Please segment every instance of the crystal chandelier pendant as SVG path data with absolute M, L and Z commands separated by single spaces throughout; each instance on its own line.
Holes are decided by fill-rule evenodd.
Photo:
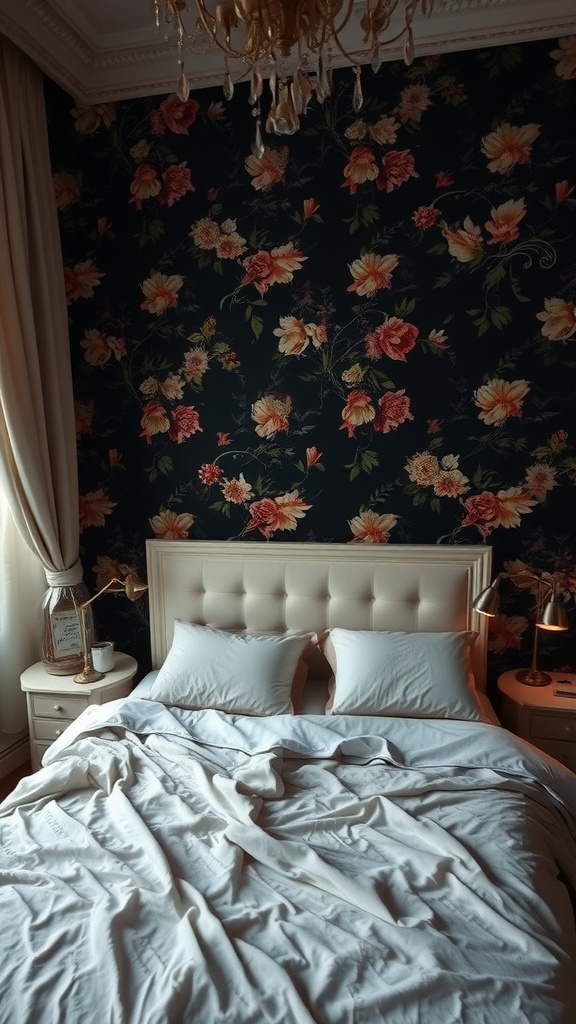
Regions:
M 190 92 L 190 83 L 185 73 L 182 61 L 180 64 L 181 69 L 181 73 L 178 79 L 176 92 L 178 97 L 182 102 L 186 102 L 188 100 Z

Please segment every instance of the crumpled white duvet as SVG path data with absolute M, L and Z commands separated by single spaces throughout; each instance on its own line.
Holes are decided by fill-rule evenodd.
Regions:
M 214 712 L 184 712 L 142 699 L 89 708 L 47 752 L 44 769 L 22 783 L 0 809 L 0 1021 L 5 1024 L 453 1024 L 572 1024 L 576 1019 L 576 943 L 573 913 L 564 879 L 576 886 L 576 777 L 498 727 L 466 722 L 308 716 L 253 719 Z

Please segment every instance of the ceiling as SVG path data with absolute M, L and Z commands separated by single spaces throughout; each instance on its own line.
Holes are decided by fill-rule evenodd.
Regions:
M 178 70 L 175 38 L 155 29 L 151 0 L 0 0 L 0 30 L 30 56 L 45 73 L 65 89 L 78 103 L 91 104 L 174 91 Z M 414 32 L 417 55 L 462 50 L 576 34 L 576 0 L 435 0 L 433 14 L 415 19 Z M 223 77 L 223 63 L 220 51 L 212 49 L 202 55 L 186 53 L 185 67 L 193 88 L 220 85 Z M 358 0 L 346 42 L 349 51 L 361 55 L 363 50 L 360 18 L 366 3 Z M 402 48 L 397 45 L 389 48 L 386 59 L 399 59 Z M 360 62 L 370 62 L 365 52 Z

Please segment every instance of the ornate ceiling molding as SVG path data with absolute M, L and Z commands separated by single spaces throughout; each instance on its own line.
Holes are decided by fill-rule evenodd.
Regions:
M 177 74 L 176 47 L 170 40 L 158 39 L 147 0 L 98 0 L 95 16 L 94 0 L 0 0 L 0 30 L 33 59 L 42 70 L 70 93 L 77 102 L 87 104 L 172 92 Z M 415 21 L 416 54 L 432 54 L 551 38 L 576 33 L 576 5 L 573 0 L 471 0 L 436 0 L 433 15 Z M 186 70 L 194 89 L 221 84 L 223 67 L 219 52 L 210 49 L 205 55 L 186 54 Z M 362 6 L 360 2 L 348 42 L 350 52 L 361 60 L 367 60 L 359 24 Z M 394 60 L 402 57 L 402 46 L 390 46 L 385 59 Z

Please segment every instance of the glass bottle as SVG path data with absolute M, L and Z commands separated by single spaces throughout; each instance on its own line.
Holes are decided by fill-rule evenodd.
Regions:
M 42 625 L 41 660 L 47 673 L 55 675 L 70 675 L 81 672 L 84 666 L 84 648 L 79 607 L 90 599 L 90 594 L 83 580 L 76 583 L 51 585 L 45 593 L 42 605 Z M 85 622 L 86 642 L 87 649 L 91 648 L 95 637 L 92 609 L 90 605 L 84 610 L 83 617 Z

